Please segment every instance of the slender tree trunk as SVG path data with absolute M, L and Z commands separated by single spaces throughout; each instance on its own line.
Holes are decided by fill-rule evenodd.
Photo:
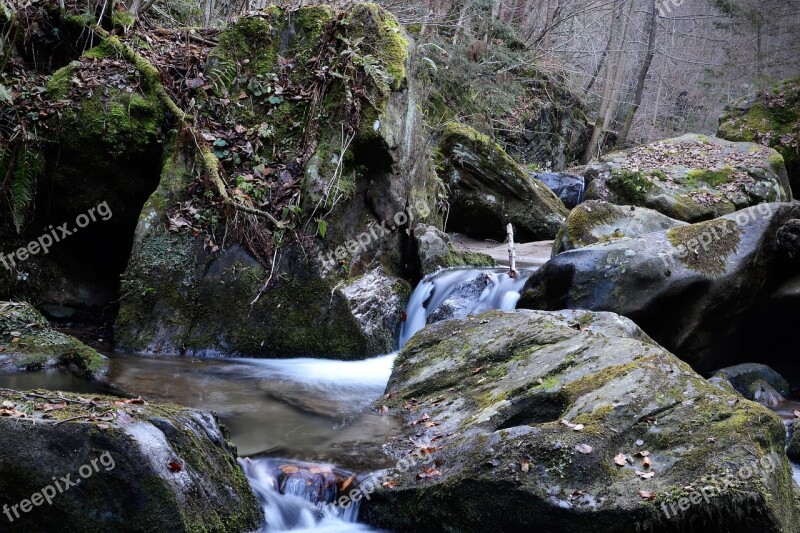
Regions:
M 648 41 L 646 54 L 638 75 L 636 87 L 634 91 L 634 96 L 632 104 L 625 119 L 623 127 L 618 137 L 616 145 L 622 145 L 625 141 L 628 135 L 635 115 L 641 103 L 646 79 L 648 73 L 654 56 L 657 31 L 657 19 L 656 0 L 651 0 L 650 5 L 650 9 Z
M 613 74 L 612 61 L 606 61 L 606 69 L 600 106 L 589 143 L 581 161 L 585 164 L 593 158 L 599 144 L 603 126 L 604 119 L 611 94 L 613 81 L 612 82 Z M 605 55 L 611 54 L 617 40 L 617 36 L 621 19 L 618 15 L 622 5 L 620 0 L 616 0 L 612 10 L 610 36 L 605 53 Z

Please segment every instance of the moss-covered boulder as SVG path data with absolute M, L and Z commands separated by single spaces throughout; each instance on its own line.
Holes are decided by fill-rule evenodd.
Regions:
M 441 158 L 441 176 L 450 189 L 447 230 L 462 233 L 474 238 L 492 238 L 501 242 L 505 239 L 507 223 L 513 224 L 517 241 L 524 242 L 552 239 L 565 219 L 567 211 L 560 199 L 540 180 L 532 179 L 519 164 L 506 153 L 499 145 L 486 136 L 463 124 L 451 122 L 445 126 L 439 142 Z
M 37 370 L 58 366 L 64 366 L 85 377 L 100 377 L 105 374 L 108 366 L 107 358 L 71 336 L 55 331 L 44 317 L 29 304 L 21 302 L 0 302 L 0 372 L 24 370 Z
M 396 334 L 393 319 L 363 320 L 371 306 L 345 290 L 380 267 L 388 291 L 404 286 L 417 261 L 410 229 L 419 221 L 436 221 L 436 191 L 413 80 L 407 77 L 410 43 L 392 15 L 375 4 L 356 4 L 337 14 L 325 4 L 286 11 L 274 7 L 239 19 L 219 35 L 219 45 L 210 51 L 205 68 L 206 84 L 197 96 L 197 106 L 211 118 L 200 120 L 202 152 L 195 132 L 182 129 L 168 145 L 159 185 L 142 210 L 128 267 L 123 276 L 121 309 L 115 326 L 118 346 L 130 351 L 257 356 L 303 355 L 354 358 L 392 351 Z M 204 168 L 216 165 L 234 203 L 272 212 L 284 225 L 220 204 Z M 396 298 L 397 309 L 386 309 L 387 318 L 400 314 L 404 299 Z M 232 125 L 226 133 L 215 124 Z
M 696 222 L 712 219 L 759 203 L 791 201 L 792 195 L 783 159 L 775 150 L 753 143 L 736 143 L 702 135 L 690 134 L 681 137 L 659 141 L 643 146 L 602 156 L 600 162 L 589 164 L 584 171 L 587 182 L 586 200 L 597 199 L 620 205 L 633 205 L 653 209 L 671 218 L 688 222 Z
M 725 366 L 754 360 L 772 366 L 781 373 L 792 369 L 796 348 L 785 332 L 791 330 L 791 319 L 798 311 L 797 300 L 775 313 L 773 296 L 784 283 L 796 275 L 796 265 L 777 241 L 776 235 L 786 222 L 800 216 L 800 202 L 772 204 L 762 204 L 713 220 L 644 234 L 637 237 L 594 244 L 557 254 L 529 279 L 519 302 L 518 307 L 548 310 L 566 309 L 586 309 L 594 311 L 612 311 L 632 319 L 655 340 L 699 371 L 709 372 Z
M 611 313 L 518 311 L 510 315 L 492 311 L 469 320 L 452 320 L 434 324 L 416 335 L 399 355 L 384 398 L 378 401 L 408 423 L 406 431 L 385 448 L 399 466 L 385 473 L 383 487 L 362 504 L 361 518 L 372 525 L 396 531 L 676 531 L 692 529 L 798 531 L 795 489 L 784 447 L 785 433 L 780 419 L 766 408 L 706 382 L 687 365 L 655 343 L 631 321 Z
M 448 235 L 434 226 L 425 224 L 418 224 L 414 229 L 414 236 L 422 274 L 431 274 L 443 268 L 471 266 L 482 267 L 495 267 L 495 261 L 486 254 L 468 252 L 456 250 Z
M 774 148 L 783 158 L 795 198 L 800 194 L 800 77 L 781 81 L 768 90 L 748 96 L 728 105 L 720 121 L 717 137 L 733 141 L 753 142 Z
M 139 214 L 145 201 L 157 185 L 168 114 L 155 93 L 153 83 L 127 62 L 104 47 L 102 60 L 94 49 L 55 72 L 47 78 L 47 92 L 38 97 L 50 106 L 50 113 L 41 117 L 40 143 L 22 144 L 23 159 L 16 162 L 12 217 L 15 226 L 8 226 L 5 212 L 0 233 L 5 253 L 25 247 L 32 241 L 40 241 L 39 253 L 21 261 L 17 255 L 12 269 L 0 269 L 0 298 L 29 299 L 50 316 L 78 320 L 112 320 L 118 295 L 119 276 L 125 268 Z
M 131 400 L 102 396 L 86 399 L 74 394 L 16 392 L 4 390 L 0 392 L 3 415 L 0 419 L 0 504 L 10 514 L 3 517 L 5 531 L 173 531 L 180 532 L 213 531 L 237 533 L 259 529 L 264 517 L 262 509 L 237 461 L 235 449 L 213 414 L 171 405 L 146 404 L 142 399 Z M 48 503 L 47 513 L 35 507 Z
M 631 206 L 618 206 L 604 201 L 594 200 L 583 203 L 571 210 L 566 221 L 555 238 L 553 249 L 553 255 L 569 250 L 596 243 L 628 238 L 634 238 L 647 233 L 666 230 L 674 227 L 686 225 L 686 223 L 670 218 L 653 210 Z
M 754 363 L 744 363 L 739 365 L 724 368 L 715 372 L 712 377 L 725 380 L 730 383 L 732 387 L 746 398 L 757 402 L 769 407 L 775 407 L 785 399 L 790 393 L 790 383 L 776 371 L 766 365 Z

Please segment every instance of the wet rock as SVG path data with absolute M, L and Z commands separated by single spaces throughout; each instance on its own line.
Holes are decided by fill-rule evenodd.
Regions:
M 753 354 L 759 354 L 758 362 L 766 363 L 783 372 L 789 369 L 796 349 L 785 335 L 791 328 L 789 318 L 798 312 L 797 300 L 784 298 L 785 305 L 777 310 L 773 296 L 776 290 L 796 275 L 796 270 L 778 248 L 775 235 L 783 225 L 800 214 L 800 202 L 776 204 L 763 204 L 714 220 L 645 234 L 635 238 L 591 245 L 558 254 L 530 278 L 517 307 L 551 310 L 568 308 L 615 312 L 632 319 L 658 342 L 700 371 L 712 371 L 724 366 L 753 360 Z
M 411 292 L 411 288 L 407 282 L 401 279 L 386 276 L 381 266 L 369 272 L 341 288 L 341 292 L 347 301 L 353 316 L 356 320 L 370 343 L 373 351 L 385 353 L 389 353 L 396 348 L 397 340 L 397 333 L 400 327 L 402 315 Z
M 597 243 L 603 243 L 626 238 L 634 238 L 647 233 L 666 230 L 674 227 L 686 225 L 686 223 L 670 218 L 653 210 L 631 206 L 619 206 L 601 201 L 591 200 L 573 209 L 556 237 L 553 247 L 553 255 L 569 250 Z
M 440 142 L 444 167 L 442 178 L 450 187 L 449 208 L 446 229 L 479 239 L 491 238 L 502 242 L 506 236 L 507 223 L 513 224 L 517 241 L 522 242 L 553 239 L 567 213 L 562 203 L 550 189 L 538 180 L 531 179 L 520 165 L 515 161 L 496 143 L 486 136 L 465 125 L 453 122 L 446 124 Z
M 783 226 L 780 229 L 777 234 L 777 240 L 779 247 L 781 247 L 790 258 L 800 257 L 800 220 L 795 219 L 789 221 Z
M 37 370 L 59 366 L 64 366 L 83 376 L 96 378 L 104 375 L 108 368 L 108 359 L 73 337 L 54 330 L 45 318 L 28 303 L 16 302 L 0 302 L 0 372 L 23 370 Z
M 748 399 L 756 401 L 768 407 L 774 407 L 780 404 L 790 392 L 789 382 L 773 369 L 766 365 L 754 363 L 746 363 L 724 368 L 714 372 L 713 377 L 725 379 L 741 394 Z
M 185 532 L 203 530 L 237 532 L 257 530 L 263 521 L 262 509 L 236 460 L 236 452 L 212 414 L 176 406 L 122 402 L 119 398 L 100 396 L 90 400 L 66 393 L 51 393 L 52 402 L 28 394 L 2 391 L 0 401 L 13 415 L 0 417 L 0 506 L 14 506 L 29 500 L 38 506 L 45 502 L 35 496 L 60 479 L 63 492 L 54 490 L 46 511 L 34 507 L 32 512 L 22 513 L 4 526 L 9 531 L 168 531 Z M 68 475 L 74 485 L 69 487 L 64 480 Z
M 737 143 L 703 135 L 689 134 L 681 137 L 659 141 L 648 145 L 609 154 L 602 157 L 600 162 L 589 164 L 584 172 L 587 181 L 586 200 L 597 199 L 620 205 L 633 205 L 653 209 L 671 218 L 688 222 L 695 222 L 712 219 L 759 203 L 791 201 L 792 196 L 783 160 L 773 149 L 750 143 Z
M 784 449 L 785 433 L 780 419 L 765 407 L 713 386 L 648 337 L 631 321 L 615 314 L 580 311 L 543 312 L 526 310 L 508 314 L 493 311 L 469 320 L 451 320 L 431 325 L 411 339 L 397 360 L 383 403 L 407 422 L 407 430 L 385 448 L 399 464 L 384 475 L 393 482 L 374 493 L 360 513 L 365 522 L 395 531 L 510 531 L 539 529 L 545 531 L 678 531 L 701 527 L 717 530 L 792 530 L 796 528 L 795 488 Z M 714 498 L 702 499 L 699 488 L 715 484 Z M 699 504 L 682 504 L 697 493 Z M 720 490 L 727 481 L 736 489 Z M 620 453 L 625 459 L 620 466 L 615 460 Z
M 430 225 L 418 224 L 414 229 L 414 237 L 417 247 L 422 274 L 431 274 L 442 268 L 465 266 L 483 266 L 490 267 L 495 265 L 494 259 L 484 254 L 460 251 L 456 250 L 447 234 Z
M 533 177 L 540 180 L 548 186 L 562 201 L 567 209 L 572 209 L 584 200 L 585 192 L 584 177 L 566 173 L 548 173 L 533 173 Z

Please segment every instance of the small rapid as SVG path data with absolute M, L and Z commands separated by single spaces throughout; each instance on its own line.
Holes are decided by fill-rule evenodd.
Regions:
M 337 489 L 344 474 L 335 477 L 336 468 L 329 464 L 303 463 L 286 459 L 260 457 L 240 459 L 243 470 L 264 507 L 265 521 L 263 532 L 303 531 L 347 533 L 377 531 L 357 522 L 360 502 L 352 502 L 345 510 L 332 505 L 340 495 Z M 399 333 L 398 343 L 400 350 L 411 337 L 433 319 L 432 314 L 450 299 L 459 299 L 449 307 L 447 318 L 459 318 L 495 309 L 509 311 L 515 309 L 523 286 L 532 272 L 522 270 L 514 278 L 502 269 L 454 269 L 440 271 L 425 277 L 414 291 L 406 307 L 406 318 Z M 336 399 L 332 404 L 341 413 L 368 410 L 371 403 L 384 393 L 397 352 L 361 361 L 343 361 L 319 359 L 247 360 L 253 378 L 264 378 L 272 386 L 292 386 Z

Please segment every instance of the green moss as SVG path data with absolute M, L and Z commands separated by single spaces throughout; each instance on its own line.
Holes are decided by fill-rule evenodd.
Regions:
M 81 63 L 77 61 L 74 61 L 63 67 L 52 74 L 47 83 L 46 88 L 51 98 L 56 99 L 61 99 L 66 96 L 71 86 L 71 81 Z
M 587 375 L 566 384 L 563 390 L 568 394 L 572 401 L 590 392 L 598 389 L 607 383 L 638 368 L 639 362 L 630 362 L 630 363 L 608 366 L 595 373 Z
M 717 276 L 726 271 L 729 256 L 737 252 L 743 230 L 733 221 L 725 219 L 717 219 L 709 221 L 670 229 L 666 235 L 675 249 L 674 255 L 689 268 L 708 275 Z
M 96 46 L 85 52 L 82 57 L 92 59 L 98 59 L 115 58 L 119 56 L 119 51 L 109 43 L 105 41 L 100 44 L 101 45 Z
M 690 186 L 694 186 L 701 182 L 714 187 L 730 182 L 731 178 L 735 171 L 732 167 L 726 165 L 725 167 L 717 170 L 705 170 L 697 169 L 687 172 L 685 183 Z
M 644 204 L 648 194 L 653 188 L 653 184 L 642 172 L 617 169 L 615 167 L 612 171 L 611 177 L 607 182 L 609 187 L 622 197 L 623 200 L 630 202 L 635 205 L 642 205 Z
M 395 17 L 375 3 L 359 3 L 354 6 L 346 21 L 354 31 L 359 32 L 359 27 L 363 27 L 366 31 L 376 30 L 378 34 L 364 37 L 374 40 L 377 54 L 385 69 L 392 78 L 391 87 L 395 91 L 400 89 L 406 78 L 406 63 L 409 57 L 408 50 L 409 44 L 403 35 L 403 31 Z M 369 21 L 368 25 L 363 23 Z

